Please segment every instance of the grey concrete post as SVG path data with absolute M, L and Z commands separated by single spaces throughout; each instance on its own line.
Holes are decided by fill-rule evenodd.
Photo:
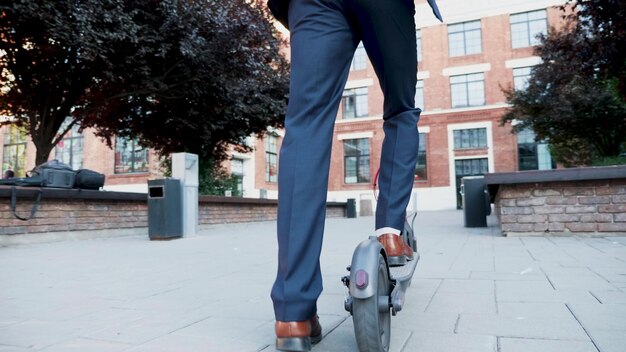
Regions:
M 172 177 L 176 178 L 181 180 L 183 204 L 183 236 L 196 235 L 198 221 L 198 204 L 199 168 L 198 155 L 187 153 L 174 153 L 172 156 Z

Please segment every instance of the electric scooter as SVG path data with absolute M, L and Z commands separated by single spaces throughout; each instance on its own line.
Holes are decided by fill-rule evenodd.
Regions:
M 411 224 L 406 220 L 401 235 L 403 239 L 414 251 L 414 259 L 401 266 L 389 262 L 384 248 L 378 241 L 375 235 L 357 245 L 353 255 L 351 265 L 347 267 L 349 275 L 342 277 L 342 281 L 349 291 L 344 303 L 345 309 L 352 314 L 357 344 L 360 352 L 388 352 L 390 342 L 390 329 L 391 315 L 395 316 L 397 312 L 401 311 L 405 301 L 405 293 L 409 286 L 419 259 L 413 228 L 413 224 L 417 213 L 413 213 Z

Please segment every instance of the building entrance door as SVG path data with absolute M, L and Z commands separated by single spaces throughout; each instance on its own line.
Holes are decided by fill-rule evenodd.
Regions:
M 457 209 L 463 209 L 462 198 L 460 192 L 461 182 L 461 178 L 467 176 L 474 176 L 483 175 L 489 172 L 488 163 L 488 158 L 478 158 L 474 159 L 469 159 L 455 160 L 456 189 Z

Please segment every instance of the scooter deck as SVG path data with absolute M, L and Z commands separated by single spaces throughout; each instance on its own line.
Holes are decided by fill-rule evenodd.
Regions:
M 414 253 L 414 260 L 408 261 L 405 265 L 401 266 L 393 266 L 389 267 L 390 276 L 392 280 L 399 282 L 405 282 L 410 281 L 413 275 L 420 257 L 418 253 Z

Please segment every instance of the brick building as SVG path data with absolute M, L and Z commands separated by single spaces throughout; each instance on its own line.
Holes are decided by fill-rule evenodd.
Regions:
M 424 109 L 419 124 L 421 149 L 415 175 L 414 189 L 409 209 L 450 209 L 461 205 L 458 190 L 460 177 L 487 173 L 535 169 L 546 169 L 554 167 L 545 144 L 535 143 L 531 132 L 512 135 L 510 126 L 500 126 L 499 121 L 507 107 L 502 87 L 523 87 L 532 67 L 541 61 L 533 53 L 536 33 L 546 33 L 549 27 L 558 27 L 562 21 L 559 7 L 565 0 L 511 0 L 496 2 L 481 0 L 439 0 L 440 8 L 446 22 L 441 24 L 434 18 L 425 0 L 416 0 L 416 16 L 419 72 L 415 105 Z M 337 117 L 332 154 L 328 199 L 335 202 L 355 197 L 362 214 L 367 214 L 376 206 L 372 187 L 378 168 L 382 138 L 382 94 L 373 69 L 362 47 L 356 52 Z M 154 155 L 129 141 L 116 141 L 112 151 L 89 133 L 84 133 L 81 143 L 83 167 L 99 170 L 107 173 L 107 189 L 145 190 L 146 179 L 160 175 Z M 277 198 L 278 157 L 283 131 L 271 129 L 264 139 L 249 138 L 256 151 L 249 154 L 232 153 L 232 161 L 226 165 L 241 180 L 239 188 L 246 197 Z M 25 154 L 26 170 L 32 167 L 35 154 L 31 144 L 24 151 L 15 145 L 26 145 L 27 141 L 15 137 L 5 128 L 0 135 L 0 141 L 3 145 L 3 169 L 20 162 L 16 160 L 21 153 Z M 62 149 L 56 155 L 73 154 Z

